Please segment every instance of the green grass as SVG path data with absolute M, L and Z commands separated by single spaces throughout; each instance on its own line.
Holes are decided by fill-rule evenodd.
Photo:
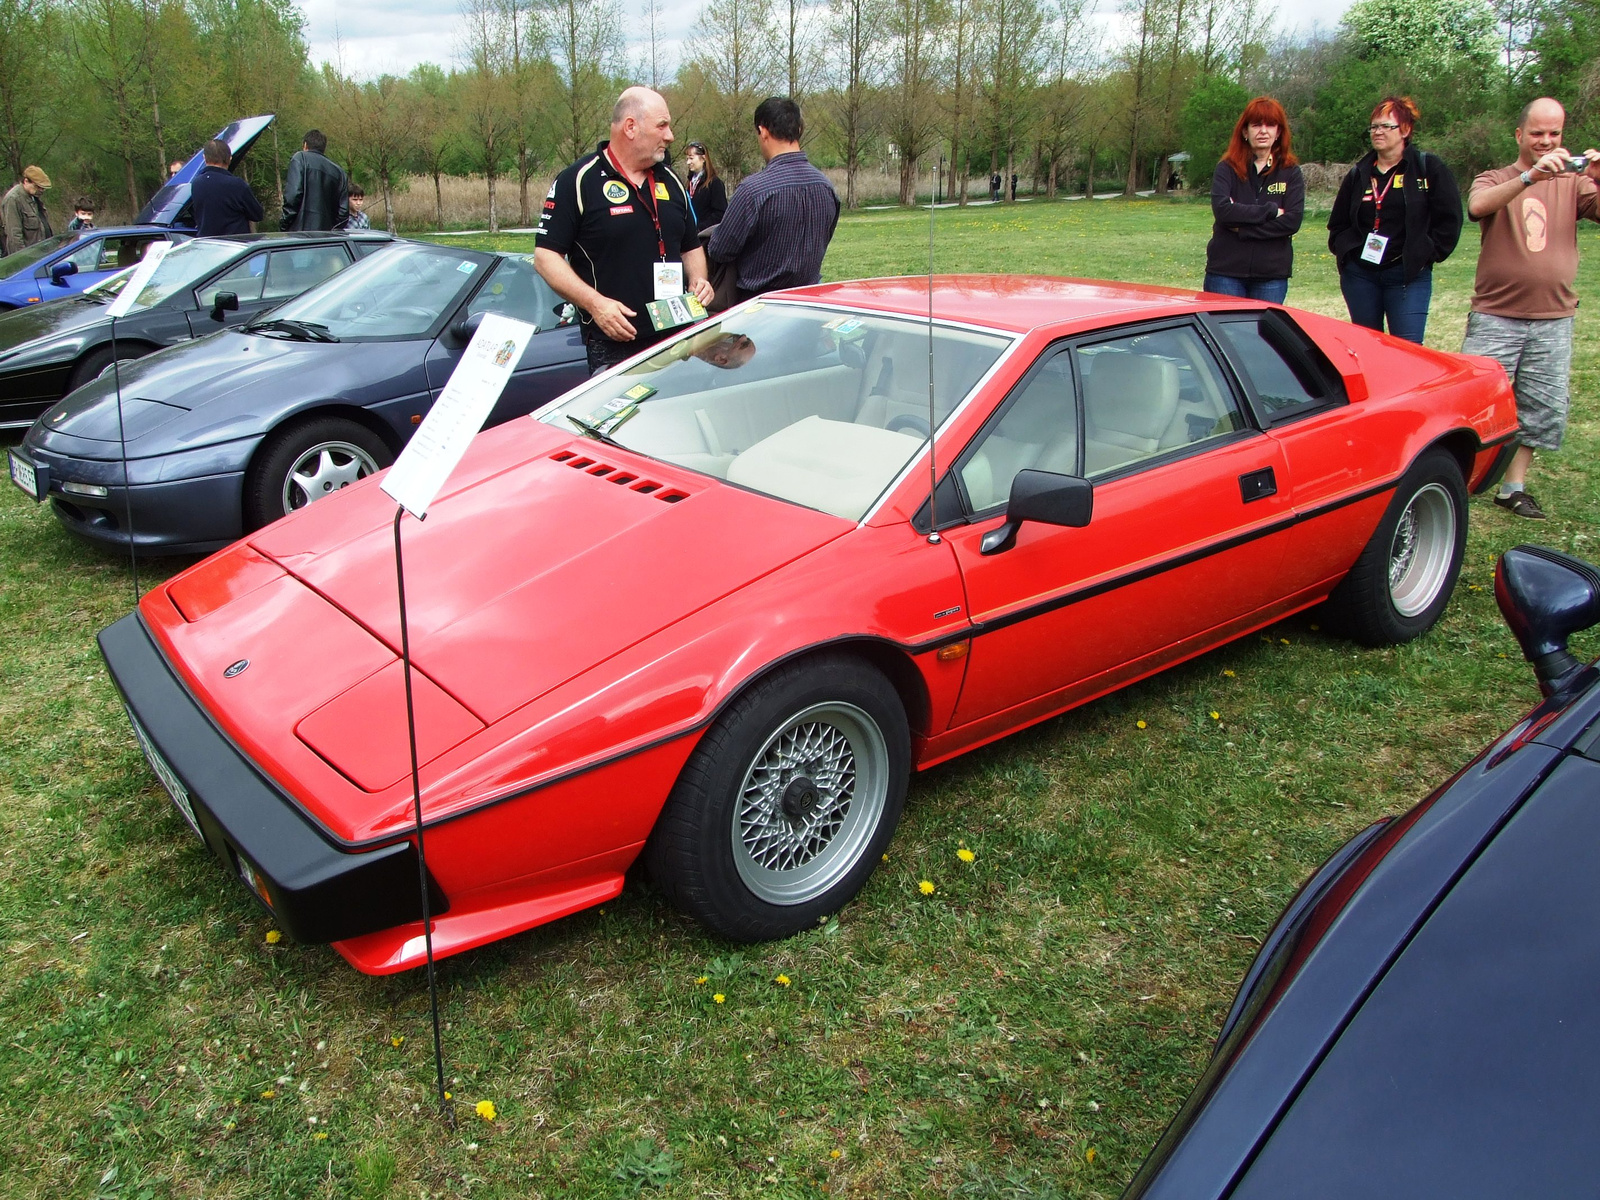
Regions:
M 200 847 L 142 762 L 92 639 L 132 604 L 127 565 L 76 543 L 11 487 L 0 490 L 0 824 L 0 1195 L 11 1197 L 822 1196 L 1094 1197 L 1117 1193 L 1187 1091 L 1258 940 L 1301 880 L 1355 830 L 1422 797 L 1535 700 L 1535 686 L 1490 598 L 1492 556 L 1526 537 L 1595 556 L 1600 336 L 1587 308 L 1579 315 L 1574 424 L 1567 451 L 1537 463 L 1535 484 L 1553 519 L 1534 529 L 1476 499 L 1465 574 L 1445 620 L 1428 636 L 1399 650 L 1367 651 L 1322 634 L 1312 613 L 918 777 L 890 855 L 858 900 L 825 927 L 781 944 L 736 950 L 707 937 L 634 882 L 616 902 L 441 964 L 447 1068 L 463 1110 L 454 1132 L 434 1116 L 425 978 L 365 979 L 326 948 L 266 943 L 271 922 Z M 936 270 L 1036 271 L 1198 285 L 1210 215 L 1199 204 L 1079 202 L 938 213 Z M 826 265 L 828 278 L 926 269 L 926 213 L 881 213 L 845 219 Z M 1458 256 L 1438 271 L 1430 343 L 1458 347 L 1476 250 L 1470 229 Z M 1290 303 L 1344 315 L 1316 219 L 1302 236 Z M 1582 293 L 1600 303 L 1600 245 L 1587 229 Z M 498 1107 L 493 1125 L 472 1115 L 480 1098 Z M 146 564 L 143 584 L 181 564 Z

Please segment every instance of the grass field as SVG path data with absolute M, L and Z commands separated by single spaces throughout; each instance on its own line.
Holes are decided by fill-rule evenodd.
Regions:
M 1553 519 L 1533 527 L 1475 499 L 1467 567 L 1443 623 L 1406 648 L 1370 652 L 1324 635 L 1310 613 L 917 778 L 891 854 L 859 899 L 823 928 L 778 945 L 735 949 L 706 937 L 633 881 L 617 902 L 441 964 L 448 1074 L 462 1113 L 454 1131 L 434 1116 L 425 978 L 362 978 L 329 949 L 268 942 L 272 922 L 199 846 L 142 761 L 92 639 L 133 602 L 127 565 L 76 543 L 12 487 L 0 490 L 0 947 L 0 1197 L 283 1197 L 938 1196 L 1007 1198 L 1115 1196 L 1187 1091 L 1258 941 L 1301 880 L 1356 829 L 1423 796 L 1536 699 L 1533 679 L 1496 614 L 1489 583 L 1495 553 L 1528 537 L 1595 558 L 1600 507 L 1600 331 L 1587 307 L 1579 316 L 1574 421 L 1567 451 L 1538 464 L 1535 486 Z M 937 271 L 1036 271 L 1198 286 L 1210 213 L 1190 202 L 1075 202 L 938 213 Z M 927 214 L 881 213 L 845 219 L 825 268 L 829 278 L 927 269 Z M 1429 343 L 1458 348 L 1477 250 L 1473 232 L 1438 274 Z M 1344 315 L 1316 217 L 1301 236 L 1291 304 Z M 1587 229 L 1581 292 L 1600 304 L 1600 239 Z M 142 584 L 185 564 L 146 564 Z M 478 1100 L 494 1102 L 492 1123 L 473 1114 Z

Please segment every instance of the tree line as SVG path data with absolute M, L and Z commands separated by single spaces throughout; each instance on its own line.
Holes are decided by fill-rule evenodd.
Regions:
M 491 225 L 533 222 L 542 181 L 604 137 L 612 101 L 627 82 L 646 82 L 667 94 L 679 134 L 703 140 L 730 183 L 760 165 L 749 114 L 766 94 L 792 94 L 805 108 L 811 158 L 843 172 L 845 204 L 856 207 L 864 169 L 895 173 L 902 204 L 931 189 L 966 201 L 970 181 L 1019 175 L 1037 192 L 1166 189 L 1180 173 L 1203 185 L 1248 97 L 1270 93 L 1286 106 L 1302 160 L 1346 163 L 1365 151 L 1367 112 L 1383 94 L 1413 94 L 1424 111 L 1417 139 L 1463 176 L 1515 156 L 1509 129 L 1522 102 L 1551 93 L 1569 105 L 1569 147 L 1600 139 L 1600 0 L 1356 0 L 1336 30 L 1291 37 L 1278 33 L 1264 0 L 1124 0 L 1114 35 L 1092 19 L 1086 0 L 706 0 L 676 61 L 669 61 L 660 0 L 462 0 L 450 60 L 368 79 L 309 59 L 302 15 L 289 0 L 0 0 L 0 156 L 13 176 L 37 161 L 61 183 L 52 200 L 87 191 L 113 211 L 133 212 L 161 184 L 170 158 L 185 157 L 231 118 L 275 111 L 278 127 L 250 155 L 245 172 L 263 199 L 276 199 L 286 158 L 313 124 L 329 132 L 332 154 L 384 200 L 407 178 L 431 179 L 437 225 L 446 224 L 442 179 L 472 173 L 488 181 Z

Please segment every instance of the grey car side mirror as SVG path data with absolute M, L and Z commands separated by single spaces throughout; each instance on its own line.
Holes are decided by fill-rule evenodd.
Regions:
M 470 341 L 482 323 L 484 312 L 480 311 L 468 315 L 450 326 L 450 333 L 453 339 L 463 344 Z
M 215 294 L 210 315 L 211 319 L 221 321 L 225 311 L 239 311 L 239 300 L 236 293 L 223 291 Z
M 1080 477 L 1024 468 L 1013 479 L 1004 523 L 984 535 L 980 547 L 981 555 L 990 555 L 1002 552 L 1014 546 L 1018 530 L 1024 520 L 1066 527 L 1083 527 L 1091 521 L 1093 507 L 1093 483 Z

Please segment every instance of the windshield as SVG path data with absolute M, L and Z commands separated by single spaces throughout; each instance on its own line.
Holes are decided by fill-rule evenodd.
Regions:
M 612 439 L 627 448 L 785 500 L 858 521 L 928 440 L 930 330 L 926 321 L 761 301 L 702 329 L 620 373 L 589 386 L 540 416 L 551 424 Z M 1012 342 L 1007 336 L 935 325 L 932 332 L 936 423 L 941 424 Z
M 241 252 L 242 246 L 237 242 L 196 239 L 176 246 L 167 254 L 129 309 L 130 314 L 152 308 L 191 286 Z M 103 299 L 119 294 L 126 277 L 113 277 L 108 286 L 98 289 L 95 294 Z
M 0 279 L 10 278 L 33 266 L 62 247 L 77 239 L 78 233 L 58 235 L 17 251 L 0 259 Z
M 294 300 L 273 310 L 271 319 L 297 321 L 320 329 L 341 340 L 411 339 L 427 333 L 481 273 L 483 259 L 452 248 L 402 243 L 365 259 Z

